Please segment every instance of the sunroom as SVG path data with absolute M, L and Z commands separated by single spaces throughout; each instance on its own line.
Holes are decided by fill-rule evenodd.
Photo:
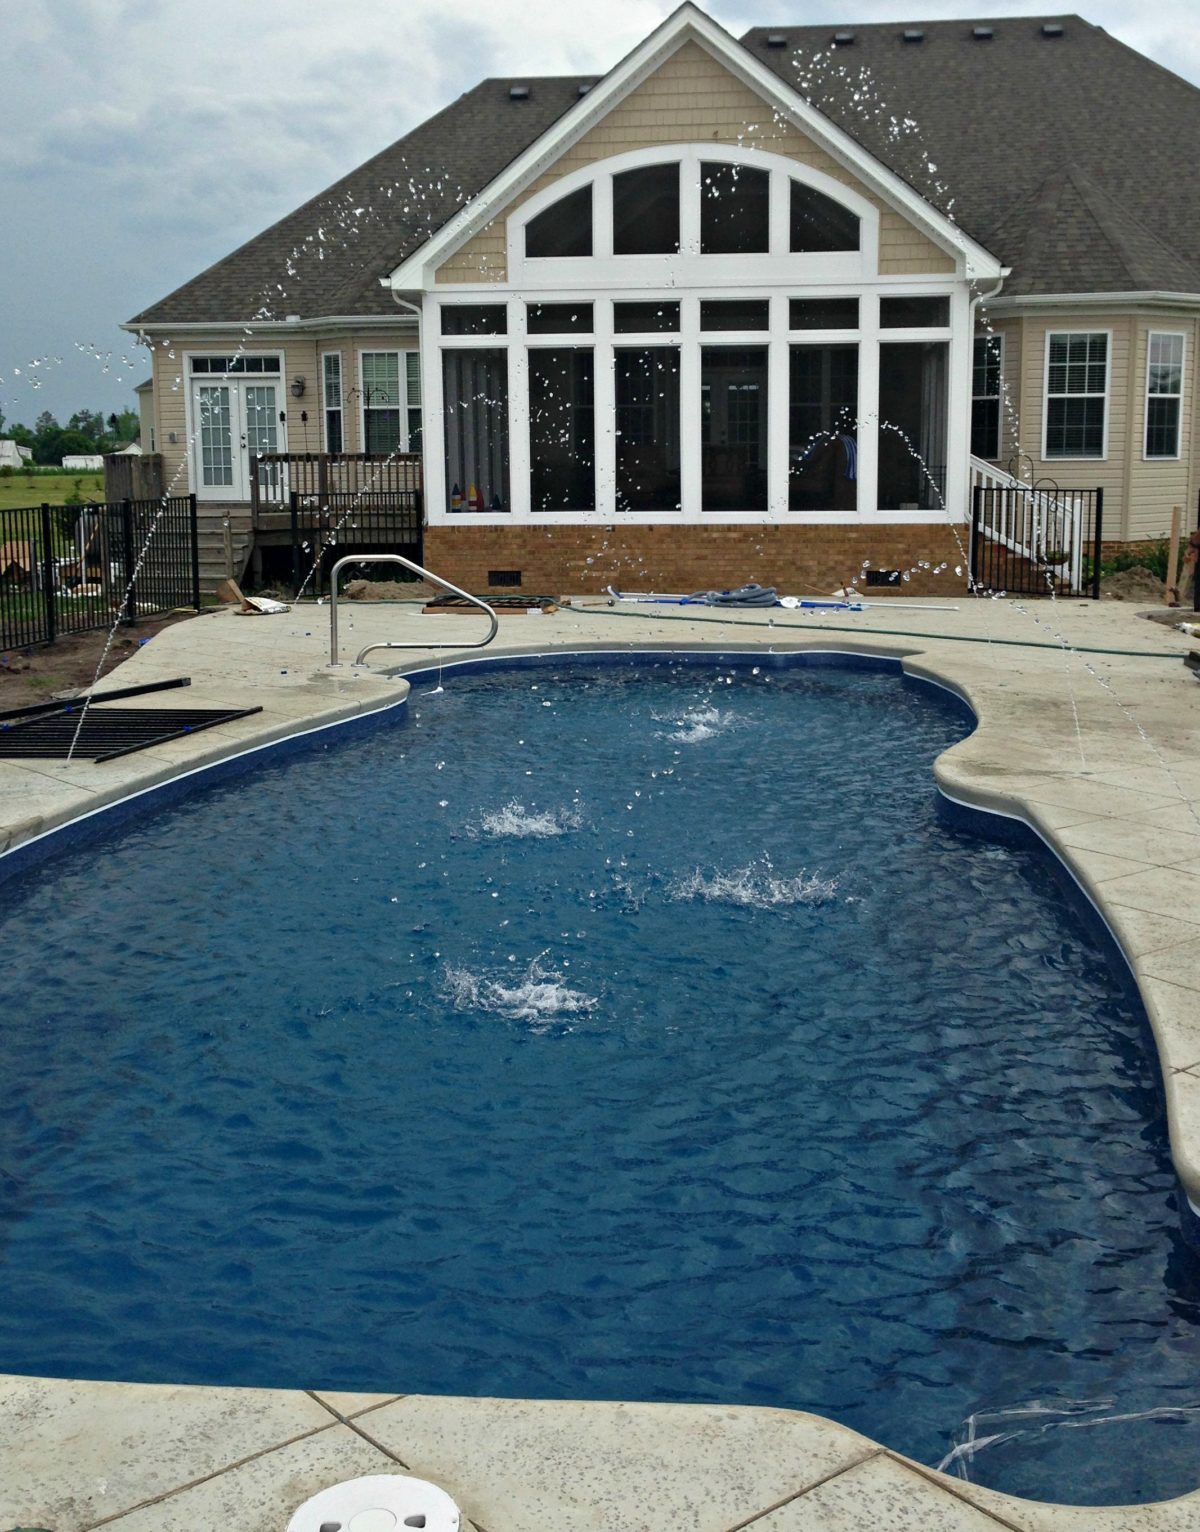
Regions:
M 610 522 L 923 522 L 966 514 L 974 300 L 964 248 L 925 263 L 931 270 L 882 270 L 879 199 L 794 157 L 720 143 L 641 148 L 587 164 L 523 201 L 504 218 L 503 281 L 482 270 L 477 280 L 440 281 L 433 270 L 420 296 L 427 417 L 425 472 L 429 524 Z

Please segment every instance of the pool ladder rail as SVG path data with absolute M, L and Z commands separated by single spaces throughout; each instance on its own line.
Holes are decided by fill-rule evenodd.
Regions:
M 339 666 L 338 615 L 338 580 L 341 569 L 348 564 L 379 563 L 385 562 L 399 564 L 423 578 L 481 609 L 489 618 L 489 631 L 483 639 L 470 642 L 437 643 L 426 640 L 411 642 L 382 641 L 368 645 L 359 652 L 354 663 L 362 664 L 368 654 L 377 649 L 430 650 L 440 648 L 464 649 L 485 647 L 492 642 L 498 630 L 498 619 L 495 610 L 481 599 L 463 590 L 402 555 L 394 554 L 371 554 L 343 557 L 332 567 L 330 587 L 330 666 Z

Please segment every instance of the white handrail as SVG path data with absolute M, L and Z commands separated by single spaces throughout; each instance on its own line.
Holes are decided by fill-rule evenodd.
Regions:
M 1067 564 L 1069 587 L 1073 592 L 1082 590 L 1083 494 L 1073 490 L 1048 491 L 1040 489 L 972 455 L 970 459 L 970 488 L 980 487 L 992 491 L 1019 490 L 1021 498 L 1006 494 L 993 495 L 993 504 L 999 506 L 999 516 L 981 528 L 984 535 L 1019 555 L 1056 567 Z M 1061 551 L 1066 559 L 1050 559 L 1048 554 Z
M 428 650 L 440 647 L 452 647 L 456 649 L 483 647 L 491 643 L 499 629 L 496 612 L 488 604 L 405 557 L 397 554 L 368 554 L 346 556 L 336 562 L 331 572 L 330 628 L 331 632 L 331 666 L 338 666 L 338 575 L 345 565 L 372 562 L 388 562 L 397 563 L 446 590 L 461 597 L 487 614 L 490 621 L 489 633 L 481 640 L 468 643 L 439 644 L 426 641 L 410 642 L 380 642 L 368 645 L 358 655 L 354 663 L 363 664 L 366 655 L 376 649 L 417 649 Z

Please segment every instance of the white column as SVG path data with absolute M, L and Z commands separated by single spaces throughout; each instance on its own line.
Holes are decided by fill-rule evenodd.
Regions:
M 509 487 L 509 504 L 507 508 L 513 520 L 526 521 L 530 520 L 530 450 L 528 361 L 526 345 L 526 310 L 523 300 L 512 298 L 508 302 L 508 353 Z
M 596 503 L 597 512 L 607 518 L 615 517 L 616 428 L 612 306 L 611 300 L 596 293 L 593 300 L 594 348 L 593 372 Z
M 767 444 L 768 456 L 768 513 L 771 518 L 786 519 L 788 512 L 790 455 L 790 364 L 788 334 L 788 295 L 776 293 L 769 300 Z
M 865 290 L 859 297 L 859 413 L 857 470 L 858 474 L 857 505 L 860 517 L 873 517 L 878 510 L 879 420 L 879 293 L 874 290 Z
M 973 349 L 974 307 L 967 287 L 959 284 L 952 293 L 950 303 L 951 338 L 948 357 L 947 404 L 948 408 L 945 501 L 946 514 L 950 520 L 964 520 L 969 513 L 970 431 Z
M 700 319 L 700 300 L 698 296 L 683 296 L 680 300 L 680 377 L 679 384 L 680 406 L 681 496 L 683 520 L 697 521 L 701 519 L 702 489 L 702 463 Z
M 423 457 L 425 517 L 428 524 L 442 524 L 449 520 L 447 490 L 445 479 L 445 428 L 442 363 L 439 341 L 440 329 L 438 304 L 434 292 L 426 292 L 422 305 L 421 338 Z M 361 360 L 359 360 L 359 385 L 361 389 Z

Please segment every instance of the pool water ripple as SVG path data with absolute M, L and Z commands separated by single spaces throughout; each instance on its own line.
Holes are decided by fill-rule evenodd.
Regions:
M 410 703 L 407 720 L 209 789 L 5 885 L 0 940 L 23 961 L 5 969 L 0 1112 L 0 1369 L 84 1376 L 420 1392 L 702 1400 L 798 1407 L 829 1415 L 932 1465 L 963 1445 L 954 1465 L 1013 1493 L 1102 1504 L 1178 1494 L 1200 1483 L 1200 1280 L 1179 1226 L 1157 1074 L 1141 1017 L 1041 857 L 952 830 L 938 817 L 930 763 L 971 727 L 960 708 L 892 675 L 746 662 L 445 676 L 443 692 Z

